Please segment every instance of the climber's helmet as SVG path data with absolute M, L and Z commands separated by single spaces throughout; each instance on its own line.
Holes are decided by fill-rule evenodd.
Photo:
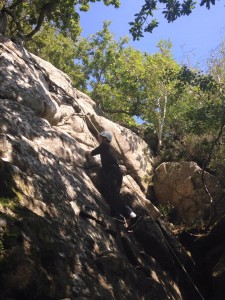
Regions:
M 108 131 L 105 130 L 105 131 L 100 132 L 99 135 L 106 138 L 110 143 L 112 140 L 112 134 Z

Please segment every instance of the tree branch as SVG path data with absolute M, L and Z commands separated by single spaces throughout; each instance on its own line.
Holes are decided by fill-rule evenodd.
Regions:
M 52 12 L 58 3 L 58 1 L 53 1 L 44 5 L 41 10 L 40 13 L 36 27 L 28 34 L 24 36 L 25 40 L 27 41 L 31 39 L 40 29 L 44 21 L 46 15 Z
M 1 10 L 4 12 L 10 16 L 11 16 L 11 17 L 15 23 L 16 25 L 17 30 L 22 33 L 23 33 L 23 30 L 21 25 L 17 17 L 11 10 L 11 9 L 5 7 Z M 22 0 L 21 0 L 21 4 L 22 2 Z M 19 2 L 18 5 L 20 4 Z

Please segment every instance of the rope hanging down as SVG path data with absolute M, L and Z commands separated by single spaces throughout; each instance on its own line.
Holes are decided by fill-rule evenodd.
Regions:
M 171 246 L 170 247 L 170 243 L 168 242 L 166 237 L 161 227 L 162 227 L 161 223 L 159 226 L 158 222 L 155 221 L 155 222 L 158 226 L 158 228 L 159 228 L 161 232 L 165 242 L 172 253 L 178 264 L 181 267 L 182 271 L 183 271 L 190 282 L 191 284 L 194 288 L 199 296 L 201 300 L 205 300 L 201 293 L 189 275 L 184 266 L 181 262 Z

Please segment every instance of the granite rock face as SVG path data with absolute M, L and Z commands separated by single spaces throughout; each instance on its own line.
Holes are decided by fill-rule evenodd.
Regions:
M 84 94 L 72 87 L 71 82 L 67 75 L 58 70 L 53 66 L 16 45 L 0 34 L 0 128 L 1 133 L 0 190 L 0 299 L 7 299 L 127 299 L 175 299 L 198 299 L 194 289 L 190 291 L 185 278 L 174 260 L 174 252 L 182 260 L 185 256 L 186 266 L 192 266 L 192 260 L 184 250 L 177 251 L 176 246 L 173 252 L 161 230 L 161 221 L 154 222 L 161 216 L 158 210 L 144 195 L 151 183 L 153 171 L 151 154 L 146 143 L 130 130 L 116 124 L 97 114 L 94 101 Z M 85 152 L 97 146 L 97 132 L 108 128 L 113 134 L 113 146 L 119 161 L 126 173 L 122 190 L 122 199 L 130 199 L 136 212 L 143 215 L 143 219 L 134 232 L 127 232 L 126 228 L 116 223 L 110 216 L 109 206 L 101 193 L 99 158 L 86 162 Z M 174 239 L 171 233 L 170 239 Z

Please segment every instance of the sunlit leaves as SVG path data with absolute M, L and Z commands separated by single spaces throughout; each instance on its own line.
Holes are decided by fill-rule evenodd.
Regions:
M 82 89 L 85 85 L 85 74 L 81 66 L 77 65 L 74 59 L 77 54 L 77 49 L 75 48 L 73 40 L 69 37 L 65 37 L 62 33 L 56 33 L 54 29 L 47 23 L 36 36 L 32 40 L 27 43 L 27 49 L 31 52 L 45 60 L 49 61 L 56 67 L 65 72 L 71 79 L 76 87 Z
M 9 20 L 8 25 L 7 32 L 9 32 L 9 35 L 18 34 L 22 35 L 26 41 L 31 39 L 41 28 L 42 24 L 48 22 L 51 27 L 67 36 L 69 36 L 74 40 L 78 37 L 80 33 L 79 17 L 79 11 L 88 11 L 90 7 L 90 2 L 102 1 L 100 0 L 40 0 L 20 1 L 15 0 L 11 1 L 5 1 L 4 8 Z M 119 7 L 120 3 L 118 0 L 102 0 L 105 5 L 112 5 L 117 8 Z M 0 9 L 2 9 L 4 5 L 0 4 Z
M 79 39 L 74 43 L 72 39 L 54 31 L 49 24 L 35 39 L 34 43 L 29 46 L 34 53 L 50 61 L 56 66 L 68 74 L 76 87 L 89 94 L 96 103 L 109 118 L 128 126 L 135 124 L 133 116 L 137 116 L 151 126 L 161 143 L 172 134 L 180 139 L 190 134 L 200 135 L 210 131 L 215 132 L 218 128 L 224 111 L 223 106 L 224 99 L 222 82 L 218 83 L 217 77 L 224 81 L 222 62 L 215 64 L 215 56 L 212 75 L 179 66 L 173 59 L 171 53 L 171 41 L 159 41 L 158 46 L 159 52 L 153 55 L 143 53 L 128 46 L 128 38 L 121 38 L 116 40 L 109 30 L 110 22 L 104 22 L 102 30 L 87 39 Z
M 76 38 L 78 33 L 76 29 L 79 25 L 79 11 L 87 12 L 90 8 L 90 3 L 100 2 L 101 1 L 107 6 L 111 5 L 118 9 L 120 5 L 119 0 L 50 0 L 43 0 L 17 1 L 16 0 L 10 1 L 5 0 L 5 7 L 10 10 L 9 17 L 11 18 L 10 23 L 11 33 L 16 30 L 18 31 L 22 31 L 26 38 L 32 38 L 43 22 L 48 21 L 51 25 L 65 34 L 69 34 L 72 38 Z M 142 0 L 140 11 L 134 15 L 134 19 L 130 23 L 130 29 L 129 31 L 132 35 L 134 40 L 138 40 L 142 37 L 144 32 L 152 32 L 159 24 L 158 20 L 154 16 L 155 12 L 160 9 L 165 18 L 168 22 L 172 22 L 181 16 L 189 15 L 195 7 L 196 2 L 192 0 L 186 0 L 182 1 L 178 0 Z M 202 0 L 200 4 L 201 6 L 205 5 L 208 9 L 215 4 L 215 0 Z M 26 24 L 32 25 L 31 31 L 28 35 Z M 0 2 L 0 10 L 3 6 Z M 13 13 L 15 17 L 11 17 Z M 76 21 L 76 25 L 72 20 Z

